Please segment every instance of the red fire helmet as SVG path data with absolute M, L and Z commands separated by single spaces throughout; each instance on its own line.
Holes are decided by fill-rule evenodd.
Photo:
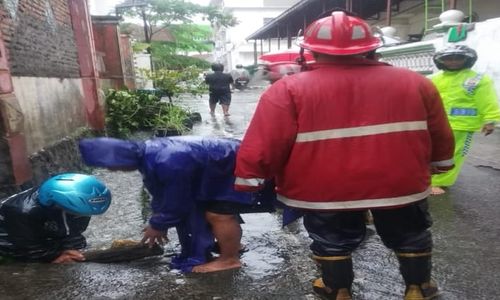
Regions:
M 373 35 L 369 26 L 366 22 L 359 18 L 347 15 L 344 11 L 334 11 L 332 15 L 318 20 L 309 25 L 306 29 L 303 39 L 299 40 L 299 46 L 306 49 L 316 52 L 331 55 L 353 55 L 368 52 L 376 49 L 382 45 L 382 41 Z

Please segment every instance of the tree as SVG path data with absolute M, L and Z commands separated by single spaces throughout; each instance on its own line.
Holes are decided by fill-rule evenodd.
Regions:
M 200 15 L 213 24 L 219 26 L 234 26 L 236 22 L 235 18 L 229 13 L 225 13 L 213 6 L 203 6 L 181 0 L 127 0 L 116 6 L 117 13 L 122 13 L 131 17 L 137 17 L 143 20 L 145 36 L 145 42 L 150 43 L 153 36 L 163 29 L 168 29 L 175 24 L 189 24 L 193 22 L 193 18 Z
M 174 41 L 170 42 L 166 42 L 167 46 L 170 46 L 175 52 L 180 51 L 188 52 L 195 51 L 200 53 L 213 50 L 213 44 L 210 40 L 212 36 L 212 29 L 208 25 L 186 24 L 174 24 L 170 26 L 169 30 L 173 37 L 174 37 Z
M 191 66 L 195 66 L 200 69 L 207 69 L 210 67 L 210 63 L 205 60 L 199 58 L 186 56 L 184 55 L 179 55 L 174 52 L 176 45 L 170 45 L 164 42 L 157 42 L 153 41 L 149 47 L 152 57 L 153 64 L 155 70 L 162 69 L 177 70 L 181 70 L 187 67 Z

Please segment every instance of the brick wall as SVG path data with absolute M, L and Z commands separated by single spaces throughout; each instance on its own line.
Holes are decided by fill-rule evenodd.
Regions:
M 8 51 L 11 73 L 14 76 L 53 77 L 65 78 L 80 77 L 77 53 L 67 0 L 2 0 L 0 4 L 0 26 Z

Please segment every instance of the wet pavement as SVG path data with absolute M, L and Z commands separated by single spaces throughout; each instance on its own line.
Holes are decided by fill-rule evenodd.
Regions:
M 309 240 L 300 222 L 281 229 L 280 214 L 263 214 L 243 215 L 243 241 L 249 250 L 243 256 L 244 267 L 239 270 L 208 274 L 181 274 L 168 268 L 170 256 L 178 250 L 174 230 L 168 234 L 172 240 L 165 247 L 166 255 L 127 263 L 111 264 L 83 263 L 64 265 L 36 264 L 13 264 L 0 266 L 0 300 L 15 299 L 318 299 L 311 293 L 311 281 L 319 275 L 310 257 Z M 434 221 L 434 277 L 443 292 L 439 299 L 456 300 L 499 299 L 497 285 L 500 281 L 500 242 L 498 238 L 500 231 L 500 129 L 490 137 L 476 136 L 471 152 L 457 183 L 446 195 L 430 198 L 431 211 Z M 141 178 L 137 172 L 111 172 L 97 169 L 94 174 L 107 183 L 113 192 L 113 204 L 105 215 L 93 218 L 86 234 L 91 249 L 107 247 L 115 239 L 140 239 L 147 212 L 141 203 Z M 403 283 L 398 271 L 396 257 L 382 245 L 373 228 L 369 227 L 367 239 L 353 256 L 355 265 L 354 300 L 382 300 L 402 299 Z M 202 114 L 203 121 L 193 128 L 193 134 L 242 138 L 263 88 L 234 92 L 229 117 L 223 117 L 219 107 L 214 117 L 209 115 L 207 97 L 184 99 L 181 104 Z

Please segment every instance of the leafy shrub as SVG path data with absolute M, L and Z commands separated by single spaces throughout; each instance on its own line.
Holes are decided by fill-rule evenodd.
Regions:
M 200 69 L 208 69 L 212 65 L 208 61 L 194 57 L 192 57 L 181 55 L 172 54 L 168 55 L 160 56 L 153 56 L 153 60 L 154 66 L 157 69 L 181 70 L 186 67 L 193 66 Z
M 120 91 L 109 89 L 106 94 L 106 124 L 108 135 L 115 137 L 122 138 L 129 136 L 135 130 L 139 129 L 139 122 L 137 116 L 141 108 L 137 96 L 127 91 Z
M 162 102 L 160 97 L 146 91 L 125 91 L 109 90 L 106 94 L 106 124 L 108 136 L 120 138 L 125 138 L 138 129 L 144 130 L 173 129 L 181 133 L 185 133 L 188 129 L 185 124 L 186 120 L 189 120 L 190 114 L 185 110 L 170 103 Z
M 189 130 L 186 126 L 186 120 L 189 120 L 189 113 L 180 107 L 171 104 L 167 104 L 166 106 L 160 107 L 158 113 L 153 120 L 155 130 L 174 130 L 182 134 Z
M 173 98 L 177 97 L 181 94 L 187 93 L 196 96 L 207 92 L 207 87 L 202 77 L 200 75 L 201 71 L 198 67 L 190 66 L 192 67 L 187 67 L 182 70 L 159 69 L 155 71 L 144 71 L 146 76 L 154 82 L 156 88 L 162 90 L 171 102 Z

